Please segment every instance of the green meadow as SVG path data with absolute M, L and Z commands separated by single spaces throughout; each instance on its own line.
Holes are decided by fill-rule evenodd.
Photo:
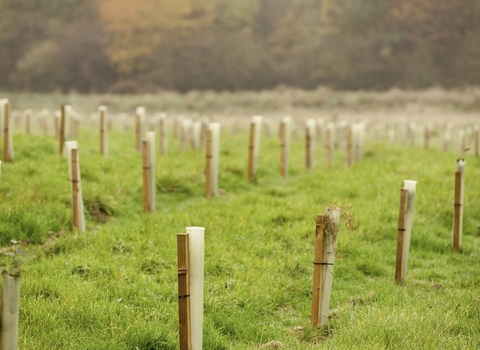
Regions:
M 78 136 L 81 178 L 87 225 L 86 233 L 73 231 L 70 190 L 66 159 L 58 155 L 58 141 L 52 136 L 26 135 L 19 130 L 14 134 L 15 160 L 3 165 L 0 183 L 0 245 L 7 251 L 11 239 L 22 240 L 27 252 L 21 283 L 19 348 L 24 349 L 178 349 L 178 318 L 176 234 L 184 232 L 187 226 L 201 226 L 205 228 L 204 349 L 476 349 L 480 348 L 480 160 L 467 152 L 466 182 L 462 248 L 458 253 L 452 249 L 453 188 L 456 154 L 442 152 L 439 146 L 428 150 L 367 138 L 363 160 L 347 168 L 345 154 L 336 150 L 334 165 L 328 167 L 324 148 L 317 144 L 314 169 L 305 170 L 305 142 L 303 137 L 292 138 L 288 178 L 280 177 L 280 144 L 276 134 L 262 137 L 257 174 L 253 181 L 247 182 L 248 134 L 245 129 L 235 133 L 223 126 L 220 151 L 219 196 L 205 199 L 205 151 L 189 149 L 180 155 L 178 141 L 168 129 L 168 155 L 156 155 L 156 212 L 143 213 L 141 154 L 135 153 L 133 129 L 122 132 L 114 128 L 109 133 L 109 156 L 99 155 L 98 130 L 81 126 Z M 315 218 L 332 203 L 352 206 L 357 230 L 349 231 L 342 224 L 339 235 L 330 307 L 331 316 L 326 326 L 316 330 L 310 326 Z M 394 274 L 400 189 L 405 178 L 418 181 L 406 285 L 401 287 L 394 283 Z

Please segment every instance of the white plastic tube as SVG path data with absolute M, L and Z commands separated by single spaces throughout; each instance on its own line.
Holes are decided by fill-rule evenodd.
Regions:
M 334 231 L 325 235 L 324 248 L 324 261 L 327 265 L 324 265 L 323 282 L 321 306 L 320 325 L 324 325 L 328 321 L 329 308 L 333 279 L 335 256 L 340 220 L 341 210 L 336 208 L 331 210 L 327 208 L 325 213 L 328 217 L 328 219 L 332 224 L 331 230 Z
M 32 110 L 30 109 L 26 109 L 24 112 L 25 131 L 26 136 L 31 134 L 31 128 L 32 114 Z
M 403 261 L 402 276 L 402 280 L 405 281 L 407 268 L 408 264 L 409 248 L 410 244 L 413 221 L 414 206 L 416 190 L 417 181 L 409 180 L 404 180 L 403 188 L 408 189 L 408 200 L 407 207 L 405 231 L 404 242 L 404 252 L 405 252 Z
M 387 138 L 389 143 L 393 144 L 395 143 L 396 135 L 396 131 L 395 124 L 393 123 L 387 123 Z
M 13 277 L 6 273 L 2 274 L 2 325 L 1 329 L 2 335 L 2 340 L 1 349 L 10 350 L 16 350 L 18 346 L 19 310 L 20 282 L 20 277 Z
M 463 159 L 458 159 L 456 162 L 456 172 L 460 172 L 461 176 L 460 200 L 459 213 L 459 244 L 458 246 L 460 247 L 462 242 L 463 222 L 463 213 L 464 199 L 465 177 L 466 161 Z M 455 220 L 454 223 L 452 224 L 455 224 Z
M 211 130 L 212 136 L 212 158 L 211 165 L 212 187 L 212 195 L 214 196 L 218 194 L 218 186 L 219 168 L 220 146 L 221 123 L 209 123 L 209 130 Z
M 201 142 L 201 136 L 202 122 L 200 121 L 195 121 L 192 125 L 192 147 L 193 149 L 197 149 L 200 148 Z
M 148 145 L 149 169 L 149 199 L 150 211 L 154 211 L 155 209 L 156 197 L 155 199 L 156 189 L 155 179 L 156 177 L 156 153 L 155 151 L 156 147 L 155 136 L 155 132 L 151 131 L 146 133 L 146 137 Z
M 288 177 L 289 161 L 290 147 L 290 143 L 292 126 L 292 122 L 291 117 L 287 116 L 286 116 L 282 118 L 282 123 L 284 124 L 285 132 L 284 136 L 284 140 L 281 140 L 281 142 L 284 142 L 284 152 L 285 150 L 284 159 L 284 167 L 285 165 L 284 173 L 284 177 Z
M 325 122 L 323 118 L 319 118 L 316 122 L 316 128 L 317 142 L 320 146 L 321 145 L 324 139 L 325 135 Z
M 328 135 L 326 142 L 328 165 L 333 165 L 334 161 L 334 155 L 335 135 L 335 125 L 332 121 L 327 124 L 327 137 Z
M 158 122 L 159 136 L 160 154 L 164 155 L 165 154 L 167 153 L 167 143 L 166 122 L 166 113 L 160 113 L 158 116 Z
M 340 151 L 345 152 L 346 152 L 347 140 L 346 141 L 347 133 L 347 129 L 348 125 L 347 121 L 344 120 L 337 123 L 336 127 L 336 131 L 338 143 L 338 147 Z
M 358 160 L 361 161 L 363 160 L 363 155 L 365 151 L 365 147 L 366 131 L 365 123 L 358 123 L 357 129 L 358 137 Z
M 252 121 L 255 125 L 254 143 L 253 158 L 253 174 L 255 175 L 257 170 L 258 158 L 260 147 L 261 133 L 263 118 L 262 116 L 253 116 Z
M 181 140 L 180 151 L 181 153 L 185 152 L 191 140 L 192 123 L 192 119 L 183 119 L 181 122 Z
M 108 155 L 108 138 L 107 117 L 107 107 L 102 105 L 103 106 L 99 106 L 98 110 L 100 125 L 101 140 L 100 141 L 102 145 L 103 143 L 103 149 L 101 149 L 101 152 L 104 156 Z
M 351 127 L 352 138 L 351 147 L 352 159 L 352 163 L 357 163 L 360 159 L 359 151 L 360 145 L 360 131 L 359 124 L 357 123 L 353 123 Z
M 65 108 L 66 113 L 65 118 L 65 122 L 64 133 L 65 139 L 70 136 L 70 128 L 71 120 L 73 113 L 73 109 L 71 105 L 66 105 Z
M 86 229 L 84 210 L 82 190 L 81 183 L 80 170 L 80 166 L 79 153 L 77 153 L 77 170 L 78 188 L 77 205 L 79 209 L 79 231 L 83 233 Z M 71 149 L 78 149 L 78 145 L 77 141 L 66 141 L 64 147 L 68 165 L 69 178 L 71 190 L 73 193 L 72 173 L 71 158 Z
M 1 136 L 4 137 L 4 130 L 5 122 L 6 124 L 5 118 L 9 117 L 10 118 L 8 122 L 9 123 L 8 138 L 8 157 L 11 162 L 14 158 L 14 150 L 12 132 L 12 128 L 13 122 L 12 117 L 7 115 L 6 110 L 10 108 L 8 99 L 0 99 L 0 119 L 1 123 L 0 128 L 1 132 Z
M 316 122 L 314 119 L 307 119 L 306 122 L 306 128 L 308 131 L 309 137 L 310 137 L 308 153 L 307 167 L 309 168 L 313 168 L 314 164 L 315 144 L 316 138 L 317 140 L 316 125 L 317 127 Z
M 190 279 L 191 321 L 191 328 L 192 350 L 201 350 L 203 341 L 203 300 L 204 278 L 204 236 L 205 228 L 201 227 L 187 227 L 185 232 L 189 234 L 190 269 Z
M 137 143 L 138 141 L 138 149 L 140 153 L 142 152 L 142 148 L 141 135 L 144 135 L 146 130 L 145 123 L 146 125 L 146 111 L 145 107 L 141 106 L 137 106 L 139 107 L 136 107 L 136 115 L 138 119 L 138 128 L 135 132 L 137 133 L 136 138 Z

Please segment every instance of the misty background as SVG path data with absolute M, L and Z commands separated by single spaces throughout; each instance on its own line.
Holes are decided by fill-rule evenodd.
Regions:
M 267 89 L 283 85 L 308 89 L 323 86 L 334 89 L 386 90 L 391 88 L 420 89 L 434 86 L 453 88 L 480 85 L 480 0 L 153 0 L 0 0 L 0 89 L 5 91 L 142 93 L 163 90 L 254 90 Z

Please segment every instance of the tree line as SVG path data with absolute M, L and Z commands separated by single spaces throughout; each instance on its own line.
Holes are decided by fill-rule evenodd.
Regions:
M 308 89 L 325 86 L 335 89 L 361 89 L 382 90 L 391 88 L 460 87 L 480 84 L 480 0 L 163 0 L 0 0 L 0 89 L 44 92 L 55 91 L 106 92 L 127 93 L 163 90 L 258 90 L 283 85 Z

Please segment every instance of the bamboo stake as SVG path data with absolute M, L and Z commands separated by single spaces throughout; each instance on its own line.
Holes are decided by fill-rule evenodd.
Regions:
M 212 195 L 212 157 L 213 159 L 212 150 L 212 130 L 207 130 L 206 133 L 206 190 L 205 194 L 206 198 L 210 198 Z
M 406 226 L 406 219 L 408 199 L 408 189 L 402 188 L 400 193 L 400 200 L 399 217 L 398 224 L 397 247 L 396 257 L 395 274 L 395 282 L 400 285 L 403 285 L 405 281 L 404 282 L 403 276 L 405 275 L 403 272 L 403 262 L 405 255 L 404 246 Z
M 148 149 L 148 141 L 146 140 L 142 140 L 142 150 L 143 172 L 143 202 L 144 210 L 146 213 L 151 212 L 149 194 L 149 189 L 150 173 L 149 175 L 150 169 Z
M 287 138 L 286 132 L 287 126 L 286 124 L 283 120 L 280 124 L 280 137 L 281 157 L 281 167 L 280 172 L 282 177 L 287 177 L 287 168 L 288 166 L 287 161 L 287 157 L 286 142 L 287 144 L 286 136 Z
M 191 327 L 191 315 L 190 280 L 190 263 L 189 240 L 189 234 L 185 233 L 177 234 L 177 248 L 178 270 L 178 290 L 179 316 L 180 350 L 192 350 Z
M 72 200 L 73 222 L 73 227 L 82 232 L 86 230 L 85 224 L 84 211 L 82 195 L 80 171 L 80 163 L 79 158 L 78 145 L 77 141 L 69 141 L 65 143 L 65 152 L 67 159 L 69 174 L 69 178 L 71 190 Z
M 256 175 L 257 171 L 258 162 L 258 158 L 260 149 L 261 135 L 263 121 L 263 117 L 261 116 L 254 116 L 252 120 L 255 124 L 254 135 L 254 139 L 253 160 L 253 174 Z
M 363 156 L 363 151 L 364 137 L 365 127 L 363 123 L 356 123 L 354 126 L 353 133 L 353 137 L 354 155 L 353 160 L 354 158 L 354 162 L 359 162 L 362 160 Z
M 352 158 L 353 160 L 352 151 L 353 147 L 352 142 L 353 135 L 352 126 L 350 125 L 348 125 L 346 131 L 346 140 L 347 140 L 346 144 L 346 148 L 347 158 L 346 156 L 347 167 L 350 167 L 352 164 Z
M 405 229 L 403 255 L 402 276 L 402 280 L 405 280 L 408 262 L 410 241 L 411 237 L 411 233 L 413 224 L 413 214 L 417 182 L 412 180 L 404 180 L 403 188 L 408 189 L 408 197 Z
M 211 190 L 212 196 L 216 196 L 218 193 L 219 164 L 220 156 L 220 141 L 221 123 L 210 123 L 207 129 L 211 131 L 211 153 L 212 157 L 211 162 Z
M 46 137 L 48 134 L 48 127 L 47 120 L 49 113 L 47 109 L 43 109 L 42 112 L 41 125 L 43 132 L 43 133 Z
M 160 150 L 160 154 L 165 155 L 167 151 L 167 142 L 166 133 L 165 118 L 165 114 L 162 114 L 159 119 L 159 138 L 160 138 L 159 142 Z
M 10 156 L 10 152 L 9 148 L 10 144 L 9 139 L 10 141 L 10 132 L 9 128 L 10 118 L 10 108 L 8 100 L 6 100 L 3 106 L 4 109 L 3 114 L 3 134 L 4 138 L 3 140 L 4 144 L 3 151 L 3 163 L 7 163 L 11 161 Z
M 477 159 L 479 156 L 479 139 L 480 134 L 478 126 L 475 126 L 473 130 L 474 151 L 474 155 Z
M 312 166 L 311 147 L 311 140 L 310 129 L 308 125 L 306 127 L 306 168 L 311 170 Z
M 61 113 L 60 111 L 56 111 L 53 115 L 54 127 L 54 136 L 57 141 L 59 138 L 59 132 L 60 134 L 59 127 L 59 122 L 61 118 Z
M 334 124 L 330 122 L 327 126 L 326 133 L 326 143 L 325 145 L 327 153 L 327 161 L 329 166 L 333 166 L 333 155 L 334 149 L 333 151 L 334 145 L 334 134 L 333 136 Z
M 31 133 L 31 116 L 32 112 L 29 108 L 28 110 L 26 110 L 24 114 L 25 116 L 25 131 L 26 135 L 30 135 Z
M 249 181 L 253 180 L 255 174 L 254 173 L 254 140 L 255 130 L 256 126 L 254 122 L 251 122 L 250 125 L 249 147 L 248 171 L 248 181 Z
M 464 191 L 465 173 L 465 169 L 466 161 L 462 159 L 457 159 L 457 165 L 455 175 L 454 205 L 453 232 L 453 246 L 456 251 L 459 251 L 461 244 L 462 239 L 463 219 L 463 213 Z
M 136 108 L 135 121 L 135 148 L 136 152 L 141 153 L 142 151 L 142 135 L 144 134 L 145 124 L 145 108 L 141 106 L 140 106 Z
M 312 302 L 311 323 L 312 327 L 316 327 L 319 325 L 321 317 L 321 308 L 323 276 L 324 248 L 324 234 L 326 215 L 317 215 L 316 222 L 315 242 L 314 255 L 313 287 L 312 294 Z
M 148 151 L 149 173 L 149 195 L 150 211 L 154 211 L 156 208 L 156 182 L 155 184 L 156 176 L 156 149 L 155 132 L 151 131 L 146 132 L 147 147 Z
M 179 137 L 179 118 L 178 116 L 173 119 L 172 136 L 175 140 L 176 139 Z
M 430 134 L 430 126 L 428 125 L 426 125 L 424 129 L 424 149 L 428 149 L 429 148 Z
M 100 154 L 105 156 L 106 154 L 107 156 L 107 131 L 108 131 L 106 127 L 106 117 L 107 107 L 105 106 L 100 106 L 99 108 L 100 120 Z
M 61 111 L 59 137 L 59 155 L 63 155 L 63 149 L 65 141 L 65 128 L 66 118 L 67 108 L 66 104 L 61 106 Z
M 461 233 L 460 229 L 461 203 L 461 180 L 462 174 L 458 170 L 455 174 L 455 181 L 454 204 L 454 209 L 453 232 L 453 246 L 455 250 L 459 251 L 460 247 L 460 239 Z
M 78 149 L 73 148 L 71 151 L 71 171 L 72 193 L 73 219 L 73 225 L 75 229 L 80 229 L 80 220 L 78 194 L 78 185 L 79 181 L 78 176 L 78 163 L 77 159 L 78 155 Z

